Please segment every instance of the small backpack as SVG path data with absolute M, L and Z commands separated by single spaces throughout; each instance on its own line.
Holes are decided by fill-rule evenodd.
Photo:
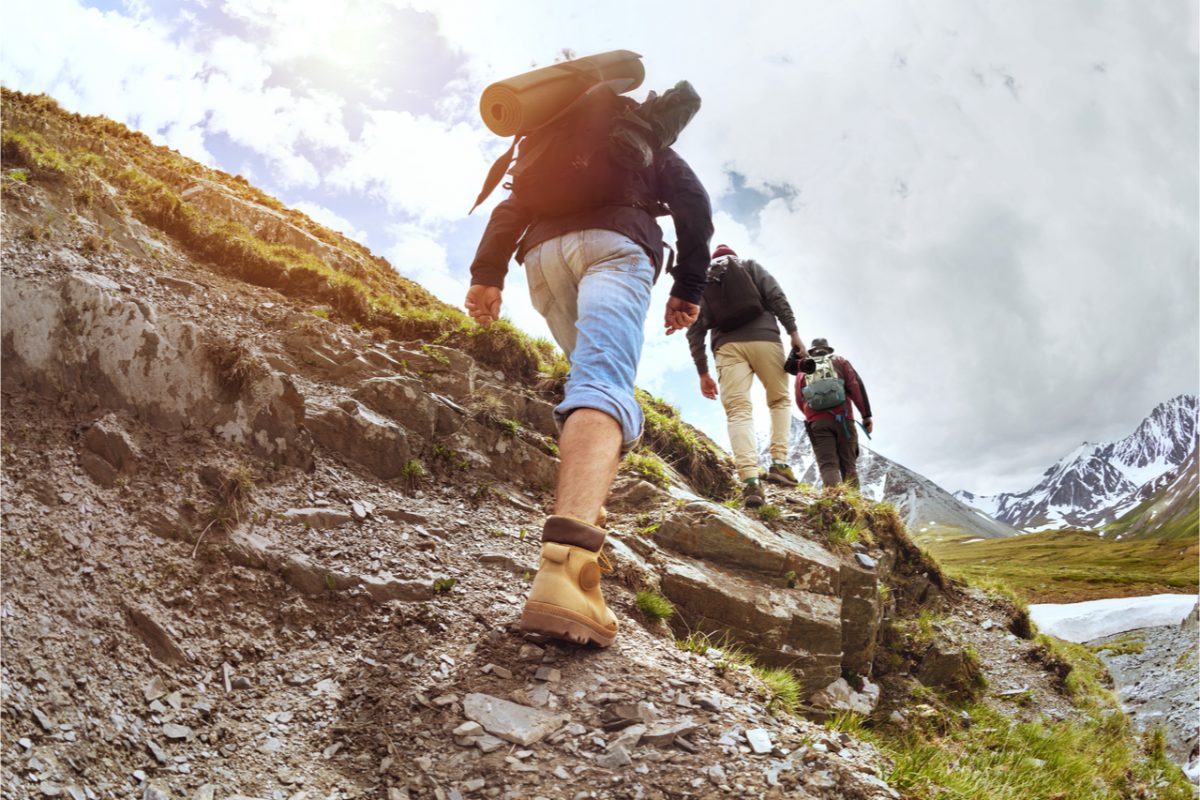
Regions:
M 846 403 L 845 382 L 837 373 L 832 354 L 815 358 L 815 370 L 806 377 L 802 393 L 806 402 L 813 410 L 820 411 L 832 410 Z
M 765 309 L 757 287 L 749 271 L 734 256 L 726 256 L 717 260 L 710 269 L 708 282 L 704 290 L 703 297 L 706 309 L 716 328 L 724 332 L 736 330 L 759 317 Z

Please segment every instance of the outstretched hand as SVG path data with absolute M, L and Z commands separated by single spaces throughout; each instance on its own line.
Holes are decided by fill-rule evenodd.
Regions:
M 500 311 L 502 299 L 502 290 L 498 287 L 476 284 L 470 286 L 464 304 L 469 314 L 477 323 L 486 326 L 500 319 Z
M 670 296 L 667 302 L 665 313 L 665 331 L 668 336 L 679 330 L 684 330 L 697 320 L 699 313 L 699 305 Z

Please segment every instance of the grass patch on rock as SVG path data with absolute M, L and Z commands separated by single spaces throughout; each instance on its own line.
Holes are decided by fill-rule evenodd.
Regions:
M 636 595 L 635 601 L 638 608 L 646 617 L 655 622 L 665 620 L 671 617 L 675 610 L 673 604 L 663 596 L 651 591 L 639 591 Z

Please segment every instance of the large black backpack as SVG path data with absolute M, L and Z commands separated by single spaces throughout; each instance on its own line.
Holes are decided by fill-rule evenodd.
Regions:
M 619 164 L 612 156 L 609 140 L 617 118 L 636 103 L 619 96 L 603 85 L 587 93 L 564 116 L 521 138 L 511 172 L 511 188 L 515 197 L 538 217 L 561 216 L 608 205 L 634 205 L 637 201 L 639 178 L 633 170 Z
M 710 269 L 708 281 L 703 296 L 705 307 L 716 328 L 725 332 L 733 331 L 751 322 L 761 315 L 765 309 L 760 293 L 748 269 L 736 257 L 726 256 L 716 262 Z

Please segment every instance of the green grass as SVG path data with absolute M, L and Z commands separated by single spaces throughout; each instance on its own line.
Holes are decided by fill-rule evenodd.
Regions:
M 725 452 L 703 433 L 683 421 L 676 408 L 638 388 L 636 395 L 645 417 L 644 434 L 646 444 L 683 475 L 698 493 L 719 501 L 731 496 L 735 488 L 731 459 Z
M 638 591 L 635 600 L 637 606 L 647 618 L 655 622 L 665 620 L 671 617 L 675 610 L 673 604 L 663 596 L 651 591 Z
M 768 504 L 759 507 L 756 511 L 758 517 L 766 522 L 777 520 L 781 516 L 782 512 L 778 506 L 772 504 Z
M 408 493 L 415 492 L 429 475 L 420 461 L 413 459 L 406 462 L 401 469 L 400 478 L 404 487 Z
M 648 482 L 665 489 L 670 484 L 663 463 L 657 456 L 647 453 L 630 452 L 623 459 L 622 466 Z
M 1178 592 L 1195 592 L 1200 584 L 1200 568 L 1197 561 L 1200 546 L 1195 542 L 1149 539 L 1114 541 L 1085 531 L 1047 531 L 1045 532 L 962 544 L 970 535 L 941 536 L 939 541 L 927 540 L 926 549 L 949 575 L 974 582 L 1001 581 L 1028 602 L 1064 603 L 1109 597 Z
M 849 546 L 859 541 L 861 537 L 861 530 L 854 524 L 843 521 L 837 521 L 827 529 L 827 536 L 832 543 Z
M 790 714 L 794 712 L 800 700 L 802 685 L 799 679 L 791 669 L 761 666 L 754 666 L 753 671 L 754 675 L 762 681 L 767 691 L 768 696 L 767 709 L 774 713 Z
M 1192 500 L 1185 505 L 1176 501 L 1174 507 L 1159 497 L 1150 498 L 1115 522 L 1105 527 L 1106 538 L 1114 538 L 1118 535 L 1134 539 L 1161 539 L 1195 541 L 1200 533 L 1200 507 L 1194 502 L 1194 494 Z
M 1146 646 L 1142 635 L 1134 632 L 1129 632 L 1107 642 L 1088 647 L 1096 654 L 1107 652 L 1113 655 L 1121 655 L 1139 653 L 1143 652 Z

